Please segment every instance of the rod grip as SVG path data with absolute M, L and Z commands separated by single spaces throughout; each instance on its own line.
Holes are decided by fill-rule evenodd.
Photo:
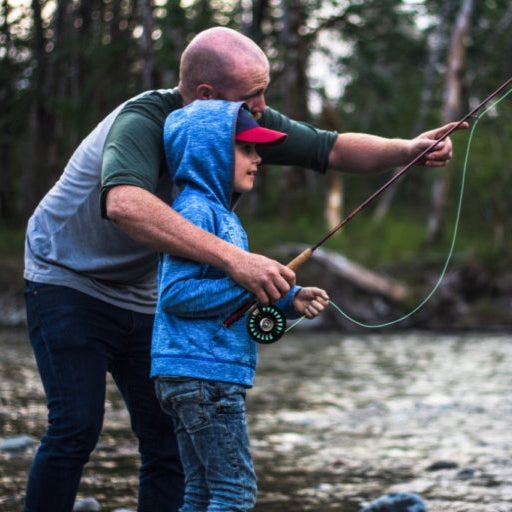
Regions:
M 311 248 L 307 248 L 297 256 L 289 262 L 286 266 L 294 271 L 304 263 L 309 260 L 313 252 Z

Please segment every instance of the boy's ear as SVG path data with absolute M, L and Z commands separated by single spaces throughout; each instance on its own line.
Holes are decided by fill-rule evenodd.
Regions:
M 204 83 L 206 84 L 201 84 L 196 87 L 196 99 L 203 100 L 207 100 L 214 99 L 214 92 L 213 87 L 209 84 Z

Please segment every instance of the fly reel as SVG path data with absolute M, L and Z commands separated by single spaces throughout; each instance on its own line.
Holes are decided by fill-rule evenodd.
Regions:
M 247 327 L 250 337 L 260 344 L 270 344 L 280 340 L 286 329 L 286 319 L 283 313 L 278 307 L 269 305 L 264 307 L 260 305 L 250 311 L 247 320 Z

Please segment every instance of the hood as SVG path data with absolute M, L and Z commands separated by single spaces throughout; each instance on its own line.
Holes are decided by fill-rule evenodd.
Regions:
M 220 100 L 198 100 L 168 115 L 164 125 L 163 141 L 165 154 L 171 178 L 177 186 L 183 189 L 190 186 L 200 190 L 209 198 L 230 209 L 232 204 L 232 190 L 234 171 L 234 138 L 237 116 L 243 102 L 235 102 Z

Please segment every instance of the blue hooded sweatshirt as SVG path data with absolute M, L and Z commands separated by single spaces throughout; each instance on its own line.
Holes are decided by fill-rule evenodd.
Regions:
M 183 377 L 228 382 L 252 387 L 257 359 L 257 344 L 249 337 L 245 320 L 241 319 L 227 329 L 222 325 L 224 320 L 245 301 L 252 296 L 220 270 L 211 266 L 165 254 L 161 256 L 158 274 L 158 299 L 153 331 L 151 377 Z M 203 100 L 193 102 L 184 108 L 173 112 L 167 117 L 164 127 L 164 148 L 171 177 L 181 191 L 171 206 L 192 223 L 241 248 L 248 250 L 247 236 L 233 208 L 237 198 L 233 193 L 235 129 L 238 113 L 243 103 L 218 100 Z M 286 296 L 275 304 L 288 316 L 297 316 L 291 300 L 299 288 L 294 286 Z

